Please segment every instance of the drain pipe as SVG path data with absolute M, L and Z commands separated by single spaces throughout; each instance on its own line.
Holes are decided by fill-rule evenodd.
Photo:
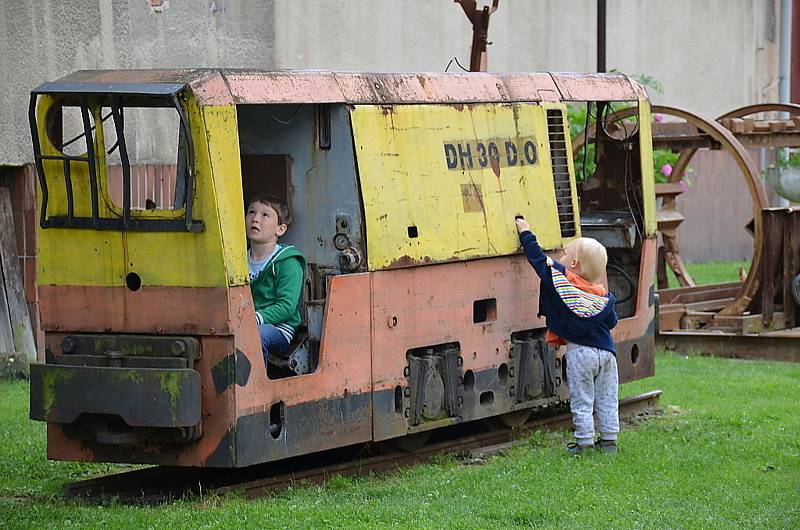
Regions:
M 779 75 L 779 103 L 790 103 L 790 89 L 792 53 L 791 45 L 792 41 L 792 0 L 781 0 L 780 29 Z M 778 203 L 778 207 L 789 207 L 789 200 L 779 196 Z M 788 113 L 783 113 L 782 119 L 788 119 Z

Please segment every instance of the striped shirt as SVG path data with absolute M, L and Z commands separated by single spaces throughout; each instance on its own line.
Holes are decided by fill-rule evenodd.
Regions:
M 582 317 L 591 317 L 601 313 L 608 303 L 608 298 L 604 296 L 595 295 L 582 290 L 574 286 L 561 271 L 554 267 L 551 268 L 553 284 L 560 297 L 573 313 Z

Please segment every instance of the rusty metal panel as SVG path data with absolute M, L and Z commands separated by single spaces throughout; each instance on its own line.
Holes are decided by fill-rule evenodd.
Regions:
M 233 96 L 237 103 L 323 103 L 346 102 L 334 75 L 329 72 L 289 72 L 225 71 L 223 74 Z
M 31 418 L 61 424 L 73 423 L 82 414 L 106 414 L 120 416 L 130 427 L 185 427 L 198 425 L 201 419 L 200 376 L 196 371 L 188 369 L 123 368 L 103 367 L 60 366 L 31 364 Z
M 647 97 L 642 86 L 621 74 L 525 73 L 360 73 L 321 71 L 282 71 L 276 72 L 241 69 L 176 69 L 172 70 L 130 70 L 78 71 L 63 78 L 58 82 L 81 83 L 188 83 L 200 102 L 205 105 L 265 103 L 445 103 L 498 102 L 557 100 L 587 101 L 634 100 Z
M 490 73 L 357 73 L 331 72 L 262 72 L 225 70 L 224 75 L 236 101 L 240 103 L 328 103 L 337 102 L 358 104 L 429 103 L 459 103 L 576 100 L 638 100 L 642 94 L 628 78 L 620 74 L 567 74 L 529 73 L 498 74 Z M 198 98 L 206 104 L 211 103 L 198 93 Z M 564 93 L 561 85 L 571 90 L 569 94 Z
M 634 87 L 630 79 L 622 74 L 595 74 L 553 73 L 552 77 L 561 94 L 564 101 L 619 101 L 638 100 L 640 90 Z
M 645 232 L 646 236 L 655 236 L 657 231 L 654 169 L 651 161 L 653 157 L 652 132 L 650 127 L 651 121 L 651 113 L 649 104 L 646 98 L 639 99 L 639 154 L 642 161 L 641 166 L 642 195 L 644 211 Z
M 39 285 L 39 291 L 41 328 L 46 331 L 89 332 L 105 332 L 109 330 L 131 333 L 177 333 L 207 335 L 229 333 L 227 294 L 225 288 L 144 287 L 134 292 L 123 287 Z
M 394 389 L 408 384 L 404 372 L 407 350 L 451 342 L 460 344 L 464 371 L 493 373 L 497 376 L 500 364 L 510 365 L 511 333 L 521 330 L 544 328 L 544 319 L 537 316 L 539 279 L 523 255 L 376 272 L 370 275 L 373 295 L 372 328 L 372 376 L 376 399 L 383 391 L 387 398 L 376 405 L 374 427 L 375 441 L 405 434 L 408 424 L 403 412 L 396 412 L 393 399 Z M 475 323 L 474 301 L 495 299 L 496 311 L 490 320 Z M 481 413 L 478 409 L 474 415 L 467 414 L 464 421 L 490 416 L 489 408 Z M 453 286 L 458 286 L 458 293 L 454 293 Z
M 329 281 L 323 332 L 317 369 L 313 373 L 278 379 L 268 379 L 255 320 L 248 311 L 243 312 L 241 320 L 236 321 L 236 346 L 250 362 L 251 370 L 246 384 L 235 386 L 235 417 L 239 424 L 238 429 L 250 429 L 251 437 L 236 436 L 235 451 L 248 460 L 259 454 L 260 461 L 273 460 L 366 441 L 372 438 L 372 424 L 370 336 L 370 279 L 367 273 L 332 276 Z M 257 427 L 269 419 L 270 408 L 279 402 L 284 404 L 283 427 L 276 438 L 261 430 L 255 437 Z M 239 305 L 239 301 L 232 301 L 232 305 Z
M 368 264 L 370 270 L 511 254 L 518 252 L 519 242 L 513 222 L 513 215 L 522 214 L 528 219 L 544 249 L 562 246 L 552 173 L 545 111 L 537 104 L 482 105 L 358 106 L 351 113 L 367 230 Z M 573 173 L 569 176 L 575 189 Z

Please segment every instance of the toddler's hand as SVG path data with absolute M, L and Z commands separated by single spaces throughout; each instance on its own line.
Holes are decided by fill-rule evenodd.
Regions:
M 517 226 L 518 233 L 521 233 L 525 231 L 529 231 L 530 227 L 526 220 L 522 218 L 515 218 L 516 228 Z

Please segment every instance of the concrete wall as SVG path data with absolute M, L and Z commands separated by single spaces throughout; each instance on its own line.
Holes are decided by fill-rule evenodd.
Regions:
M 454 55 L 468 67 L 471 28 L 460 7 L 449 0 L 39 0 L 35 2 L 0 1 L 0 166 L 21 166 L 32 161 L 27 118 L 28 93 L 33 87 L 78 69 L 211 67 L 290 68 L 390 71 L 443 71 Z M 651 77 L 663 84 L 663 95 L 651 90 L 652 101 L 685 108 L 712 117 L 742 105 L 777 99 L 779 8 L 778 0 L 608 0 L 607 68 Z M 502 0 L 490 24 L 489 71 L 594 71 L 596 62 L 596 0 Z M 714 259 L 741 257 L 747 236 L 734 234 L 712 246 L 699 241 L 685 257 L 707 259 L 709 248 L 715 248 Z M 707 230 L 707 220 L 688 218 L 682 231 L 687 235 Z M 153 162 L 149 149 L 138 145 L 132 150 L 134 163 Z M 749 205 L 729 206 L 744 211 L 736 218 L 748 215 Z
M 448 0 L 330 0 L 323 2 L 315 0 L 40 0 L 36 2 L 0 1 L 0 121 L 0 165 L 21 165 L 32 160 L 27 122 L 27 93 L 44 80 L 52 80 L 76 69 L 208 67 L 299 68 L 392 71 L 443 71 L 454 55 L 467 67 L 471 28 L 459 6 Z M 741 105 L 777 97 L 777 28 L 775 0 L 676 0 L 672 1 L 608 0 L 607 66 L 631 74 L 646 74 L 663 83 L 664 95 L 652 94 L 653 99 L 714 116 Z M 490 25 L 489 69 L 495 71 L 590 71 L 595 69 L 595 0 L 503 0 Z

